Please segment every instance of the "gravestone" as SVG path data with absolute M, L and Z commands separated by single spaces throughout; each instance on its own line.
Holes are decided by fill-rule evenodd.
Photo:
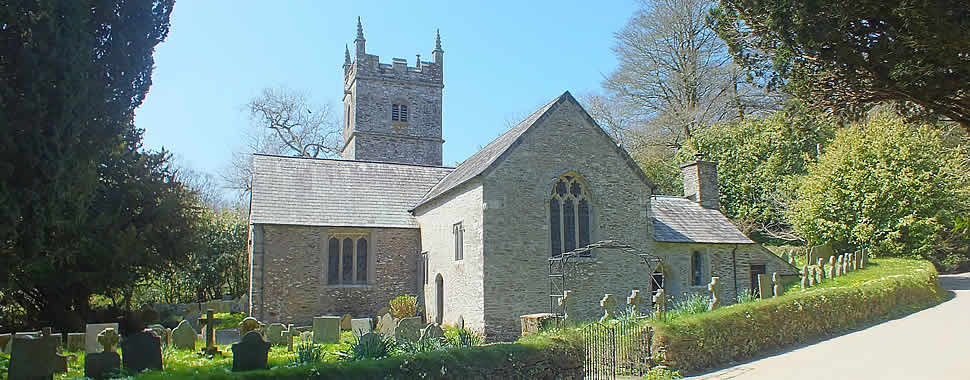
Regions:
M 320 344 L 332 344 L 339 343 L 340 337 L 340 321 L 341 317 L 335 316 L 322 316 L 313 318 L 313 343 Z
M 267 329 L 266 340 L 273 345 L 282 345 L 283 341 L 283 336 L 284 326 L 280 323 L 271 323 Z
M 611 294 L 605 294 L 600 302 L 600 306 L 604 312 L 603 316 L 599 320 L 601 323 L 613 318 L 614 311 L 617 303 Z
M 772 291 L 770 280 L 770 277 L 766 274 L 758 274 L 758 278 L 759 294 L 762 299 L 771 297 Z
M 115 347 L 120 340 L 120 337 L 114 329 L 105 329 L 98 336 L 98 342 L 102 347 L 102 352 L 85 354 L 84 366 L 85 376 L 90 378 L 99 379 L 110 377 L 114 377 L 120 374 L 121 364 L 121 358 L 116 351 Z
M 780 278 L 777 272 L 772 273 L 773 292 L 773 296 L 776 297 L 781 296 L 783 292 L 783 289 L 780 282 Z
M 802 270 L 801 271 L 801 286 L 802 290 L 810 288 L 809 287 L 808 266 L 803 266 Z
M 821 267 L 817 268 L 815 268 L 815 280 L 816 284 L 821 284 L 822 280 L 823 282 L 824 276 L 823 271 Z
M 239 323 L 239 331 L 240 335 L 244 337 L 247 332 L 251 331 L 258 331 L 260 327 L 260 322 L 255 318 L 251 317 L 247 317 Z
M 828 277 L 830 279 L 836 277 L 836 260 L 834 256 L 829 258 L 829 262 Z
M 850 263 L 849 268 L 850 271 L 853 271 L 857 269 L 857 261 L 855 257 L 855 254 L 851 253 L 849 253 L 849 259 Z
M 123 366 L 129 374 L 134 374 L 146 370 L 162 370 L 162 354 L 160 338 L 156 336 L 149 331 L 142 331 L 128 337 L 122 345 L 122 358 Z
M 101 324 L 87 324 L 85 332 L 85 349 L 86 353 L 102 352 L 101 346 L 98 342 L 98 336 L 100 332 L 108 328 L 111 328 L 118 332 L 119 327 L 119 323 L 103 323 Z
M 632 310 L 634 316 L 639 316 L 639 308 L 642 303 L 644 303 L 643 299 L 640 295 L 640 290 L 635 289 L 631 291 L 631 295 L 626 298 L 626 303 Z
M 49 337 L 19 336 L 14 335 L 11 339 L 11 352 L 7 376 L 7 380 L 51 378 L 54 373 L 59 372 L 67 367 L 67 357 L 57 353 L 58 341 Z
M 564 321 L 571 320 L 569 316 L 568 310 L 575 304 L 575 299 L 571 295 L 572 291 L 566 290 L 560 298 L 559 297 L 558 303 L 562 311 Z M 464 321 L 461 317 L 461 324 L 459 328 L 464 328 Z
M 215 330 L 215 345 L 230 345 L 239 341 L 240 337 L 238 328 L 233 328 L 231 329 L 219 329 Z
M 410 317 L 408 318 L 403 318 L 399 320 L 394 331 L 394 337 L 396 341 L 401 342 L 407 341 L 410 342 L 415 342 L 419 338 L 422 325 L 421 317 Z
M 715 276 L 711 278 L 711 281 L 708 285 L 708 289 L 711 293 L 711 300 L 708 309 L 709 311 L 714 310 L 718 305 L 719 307 L 720 299 L 721 286 L 719 283 L 719 277 Z
M 163 346 L 167 346 L 171 344 L 171 330 L 170 330 L 159 324 L 147 325 L 147 329 L 151 330 L 155 335 L 159 337 L 161 342 Z
M 232 363 L 232 371 L 236 372 L 240 371 L 259 370 L 266 369 L 268 353 L 270 351 L 271 343 L 264 341 L 261 335 L 255 331 L 249 331 L 240 342 L 233 344 L 231 348 L 233 356 Z
M 420 341 L 435 340 L 439 340 L 444 337 L 444 331 L 440 326 L 435 323 L 429 323 L 426 328 L 421 329 L 420 336 Z
M 817 268 L 813 267 L 809 267 L 809 287 L 814 287 L 817 283 L 816 279 L 817 277 Z
M 352 328 L 352 316 L 349 314 L 345 314 L 341 319 L 340 324 L 341 330 L 344 331 L 350 331 Z
M 79 352 L 85 350 L 85 341 L 86 333 L 68 333 L 66 345 L 66 350 L 70 352 Z M 0 346 L 2 346 L 1 342 Z
M 214 318 L 214 310 L 208 308 L 206 318 L 199 319 L 199 323 L 205 325 L 204 335 L 205 337 L 205 345 L 204 352 L 209 356 L 220 352 L 215 345 L 215 340 L 214 333 L 216 324 L 222 320 Z
M 860 251 L 860 268 L 865 268 L 865 267 L 868 263 L 868 255 L 867 251 L 864 249 Z
M 658 317 L 663 315 L 666 310 L 666 302 L 665 293 L 664 289 L 658 289 L 656 293 L 652 298 L 652 304 L 655 311 L 658 315 Z
M 351 325 L 354 336 L 358 336 L 358 337 L 371 332 L 372 330 L 372 320 L 369 318 L 359 318 L 352 320 Z
M 197 332 L 192 327 L 188 321 L 183 320 L 179 324 L 172 332 L 172 342 L 176 349 L 185 350 L 183 349 L 195 350 L 195 345 L 197 338 Z
M 384 313 L 380 318 L 377 323 L 377 331 L 386 337 L 393 337 L 397 325 L 397 321 L 388 313 Z

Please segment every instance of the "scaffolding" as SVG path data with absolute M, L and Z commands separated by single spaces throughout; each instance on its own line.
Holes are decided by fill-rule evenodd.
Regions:
M 566 314 L 566 305 L 560 305 L 559 300 L 568 288 L 568 272 L 572 258 L 590 257 L 590 253 L 594 250 L 601 249 L 618 250 L 638 256 L 643 263 L 647 265 L 649 275 L 654 287 L 661 286 L 653 276 L 653 270 L 662 264 L 662 259 L 647 253 L 643 253 L 629 245 L 612 240 L 602 240 L 577 249 L 548 258 L 549 264 L 548 277 L 549 283 L 550 313 L 555 314 L 561 318 Z

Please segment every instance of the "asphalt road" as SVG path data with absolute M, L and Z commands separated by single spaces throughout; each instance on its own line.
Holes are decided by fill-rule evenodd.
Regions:
M 900 318 L 804 347 L 752 362 L 689 378 L 709 380 L 794 379 L 955 379 L 970 380 L 970 272 L 965 274 L 940 276 L 940 283 L 946 289 L 954 292 L 954 298 L 937 306 Z

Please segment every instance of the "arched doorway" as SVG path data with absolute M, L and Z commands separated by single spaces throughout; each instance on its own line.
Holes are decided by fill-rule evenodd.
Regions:
M 436 278 L 435 282 L 436 286 L 436 315 L 435 320 L 438 325 L 443 324 L 444 304 L 444 300 L 443 279 L 442 275 L 439 273 Z

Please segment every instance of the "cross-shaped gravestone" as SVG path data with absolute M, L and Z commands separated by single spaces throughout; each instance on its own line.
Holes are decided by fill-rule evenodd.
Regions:
M 665 294 L 664 289 L 658 289 L 656 293 L 652 298 L 653 307 L 658 314 L 658 317 L 663 315 L 665 311 L 666 305 Z
M 105 329 L 97 335 L 97 339 L 99 343 L 103 346 L 103 352 L 116 352 L 116 347 L 120 341 L 120 336 L 115 329 L 111 328 Z
M 200 324 L 205 324 L 205 331 L 206 345 L 204 352 L 209 356 L 220 352 L 215 345 L 215 324 L 222 320 L 214 318 L 214 309 L 208 309 L 206 317 L 198 319 Z
M 719 283 L 719 277 L 715 276 L 711 278 L 711 281 L 708 285 L 708 289 L 711 293 L 711 300 L 709 304 L 708 310 L 714 310 L 719 304 L 719 298 L 721 289 L 721 285 Z
M 251 331 L 258 331 L 260 327 L 260 322 L 255 318 L 251 317 L 247 317 L 239 323 L 239 328 L 240 336 L 244 337 L 247 332 Z
M 563 320 L 568 320 L 568 308 L 570 300 L 571 293 L 572 292 L 568 290 L 563 292 L 563 295 L 559 298 L 558 303 L 561 308 L 563 315 Z
M 631 291 L 631 295 L 626 298 L 626 303 L 632 310 L 634 316 L 639 316 L 639 309 L 640 305 L 644 303 L 644 299 L 640 295 L 640 289 L 634 289 Z
M 600 322 L 604 322 L 612 318 L 617 303 L 615 299 L 612 294 L 605 294 L 603 298 L 600 303 L 600 307 L 604 309 L 604 315 L 601 317 Z
M 772 273 L 773 291 L 775 297 L 781 296 L 783 291 L 780 282 L 780 278 L 777 272 Z

